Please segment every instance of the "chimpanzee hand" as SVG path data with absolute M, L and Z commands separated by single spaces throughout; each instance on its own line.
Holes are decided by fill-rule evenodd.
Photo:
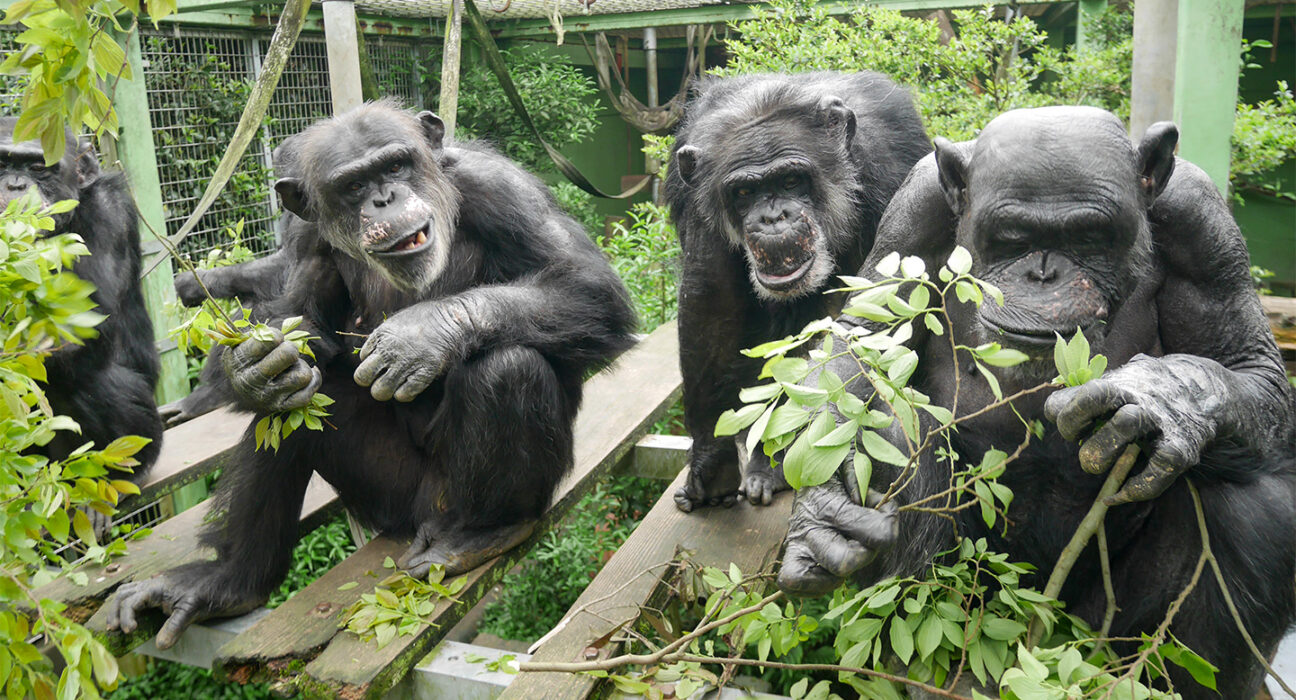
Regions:
M 876 508 L 883 495 L 869 490 L 865 506 L 859 505 L 850 495 L 841 480 L 836 476 L 823 484 L 799 490 L 795 496 L 778 583 L 780 588 L 793 595 L 817 596 L 829 593 L 845 578 L 872 562 L 879 552 L 889 548 L 894 544 L 898 535 L 897 507 L 894 501 Z
M 222 363 L 234 390 L 248 405 L 260 412 L 273 413 L 306 406 L 323 381 L 320 370 L 307 364 L 294 344 L 284 340 L 282 334 L 276 330 L 272 340 L 249 339 L 222 353 Z
M 1229 392 L 1219 367 L 1214 361 L 1186 355 L 1172 355 L 1159 358 L 1137 355 L 1129 362 L 1084 385 L 1060 390 L 1048 398 L 1044 415 L 1055 422 L 1062 436 L 1071 441 L 1085 436 L 1094 423 L 1106 419 L 1106 423 L 1083 439 L 1079 454 L 1082 467 L 1089 473 L 1102 474 L 1109 470 L 1128 445 L 1145 441 L 1151 446 L 1147 466 L 1131 478 L 1108 501 L 1109 505 L 1154 499 L 1170 487 L 1178 476 L 1198 463 L 1204 447 L 1217 436 Z
M 372 397 L 383 402 L 393 398 L 402 402 L 412 401 L 442 374 L 463 349 L 463 324 L 468 320 L 437 303 L 425 303 L 410 307 L 386 319 L 368 338 L 360 352 L 361 363 L 354 372 L 355 383 L 370 388 Z
M 198 271 L 184 271 L 174 277 L 174 286 L 178 300 L 186 307 L 197 307 L 206 299 L 206 295 L 197 278 Z
M 721 505 L 731 507 L 738 501 L 741 475 L 735 451 L 726 448 L 729 438 L 704 440 L 695 438 L 689 453 L 686 481 L 674 494 L 674 501 L 680 510 L 687 513 L 696 508 Z
M 123 584 L 108 603 L 106 626 L 110 630 L 116 629 L 128 635 L 138 627 L 137 615 L 151 608 L 159 609 L 169 617 L 156 635 L 155 644 L 160 649 L 166 649 L 174 645 L 181 634 L 190 624 L 214 617 L 225 617 L 246 613 L 263 603 L 263 599 L 236 599 L 229 593 L 236 587 L 215 585 L 212 578 L 193 575 L 200 570 L 195 568 L 186 572 L 174 571 L 155 577 Z

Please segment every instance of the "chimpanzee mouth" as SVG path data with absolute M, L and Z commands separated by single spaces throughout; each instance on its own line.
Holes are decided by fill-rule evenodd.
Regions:
M 980 321 L 984 327 L 990 330 L 995 340 L 1006 341 L 1013 345 L 1022 346 L 1051 347 L 1055 344 L 1057 335 L 1061 335 L 1064 339 L 1069 339 L 1076 329 L 1016 328 L 1011 328 L 992 321 L 981 315 Z M 1089 340 L 1095 340 L 1100 332 L 1101 324 L 1093 324 L 1081 329 Z
M 401 238 L 395 238 L 392 242 L 381 249 L 371 249 L 371 254 L 380 257 L 395 257 L 413 254 L 425 248 L 428 244 L 432 228 L 432 221 L 429 220 L 413 232 Z
M 803 279 L 811 269 L 815 257 L 812 253 L 801 264 L 791 271 L 773 274 L 767 269 L 756 269 L 755 274 L 760 283 L 769 290 L 776 291 L 785 290 L 795 285 Z

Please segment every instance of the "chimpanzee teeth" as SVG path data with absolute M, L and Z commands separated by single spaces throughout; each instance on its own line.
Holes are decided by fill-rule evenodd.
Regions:
M 424 245 L 427 241 L 427 237 L 424 231 L 420 230 L 416 235 L 415 240 L 415 245 Z

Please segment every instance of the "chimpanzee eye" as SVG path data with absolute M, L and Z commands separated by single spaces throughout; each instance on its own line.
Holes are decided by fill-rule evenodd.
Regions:
M 794 189 L 801 185 L 802 179 L 800 175 L 796 174 L 790 174 L 785 177 L 783 181 L 783 187 L 788 190 Z
M 364 184 L 357 180 L 358 181 L 352 181 L 348 184 L 347 188 L 350 192 L 355 193 L 360 191 Z
M 404 168 L 404 164 L 398 161 L 391 164 L 388 169 L 388 172 L 392 174 L 397 174 L 401 172 Z
M 749 197 L 753 192 L 752 188 L 743 186 L 745 187 L 740 187 L 735 190 L 735 195 L 740 198 Z

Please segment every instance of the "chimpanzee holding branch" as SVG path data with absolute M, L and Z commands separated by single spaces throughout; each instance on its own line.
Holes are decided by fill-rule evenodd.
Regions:
M 154 391 L 159 374 L 159 359 L 139 280 L 141 268 L 137 210 L 123 174 L 101 171 L 95 149 L 66 132 L 67 149 L 61 161 L 47 167 L 39 141 L 13 142 L 16 117 L 0 119 L 0 208 L 34 188 L 45 205 L 64 200 L 78 200 L 78 206 L 70 213 L 55 215 L 55 234 L 70 232 L 81 235 L 90 254 L 77 259 L 72 272 L 96 286 L 91 298 L 106 319 L 96 327 L 97 337 L 58 348 L 46 361 L 47 381 L 46 394 L 55 413 L 73 418 L 81 432 L 61 431 L 43 450 L 53 459 L 62 459 L 87 441 L 102 449 L 121 436 L 134 435 L 152 440 L 133 456 L 139 463 L 130 479 L 138 482 L 160 452 L 163 427 L 157 413 Z
M 787 591 L 818 595 L 850 576 L 866 582 L 891 574 L 917 574 L 958 535 L 988 538 L 990 547 L 1037 566 L 1039 587 L 1096 497 L 1105 475 L 1128 445 L 1140 445 L 1141 456 L 1104 519 L 1117 609 L 1110 635 L 1123 639 L 1156 632 L 1173 601 L 1188 585 L 1203 549 L 1190 484 L 1199 490 L 1212 549 L 1242 621 L 1263 655 L 1270 655 L 1296 616 L 1296 472 L 1292 390 L 1250 279 L 1247 249 L 1222 197 L 1202 170 L 1174 156 L 1178 130 L 1168 122 L 1154 124 L 1134 147 L 1117 117 L 1086 106 L 1011 111 L 993 120 L 974 142 L 955 144 L 937 138 L 935 154 L 917 165 L 884 215 L 864 276 L 890 252 L 919 256 L 935 271 L 958 244 L 973 253 L 972 275 L 1000 287 L 1006 303 L 975 305 L 946 298 L 953 340 L 971 347 L 994 341 L 1028 354 L 1029 362 L 999 373 L 1005 396 L 1052 380 L 1054 339 L 1081 330 L 1111 366 L 1101 378 L 1077 387 L 1037 392 L 961 424 L 950 436 L 952 450 L 973 463 L 991 446 L 1011 449 L 1023 436 L 1022 419 L 1046 418 L 1044 431 L 999 478 L 1015 492 L 1006 532 L 987 528 L 975 508 L 955 512 L 956 527 L 938 516 L 895 509 L 949 488 L 950 463 L 925 455 L 911 484 L 882 509 L 850 473 L 797 493 L 779 584 Z M 1168 630 L 1219 669 L 1217 693 L 1197 684 L 1177 665 L 1170 668 L 1175 689 L 1186 698 L 1254 698 L 1265 672 L 1240 633 L 1209 567 Z M 958 406 L 964 416 L 996 400 L 968 356 L 952 357 L 950 341 L 917 324 L 909 344 L 921 357 L 911 385 L 948 409 L 954 404 L 954 362 L 963 367 Z M 1060 598 L 1096 628 L 1107 606 L 1096 548 L 1092 543 L 1068 577 Z M 879 472 L 872 479 L 879 492 L 896 476 Z M 842 357 L 839 376 L 855 376 L 854 363 Z M 868 399 L 871 389 L 856 385 L 851 392 Z M 897 426 L 891 442 L 906 447 Z M 923 433 L 936 426 L 924 415 Z
M 315 247 L 291 268 L 283 296 L 268 317 L 306 316 L 316 360 L 310 363 L 290 342 L 247 340 L 222 356 L 241 405 L 262 415 L 305 405 L 317 390 L 335 399 L 324 431 L 295 431 L 276 452 L 256 451 L 251 429 L 244 435 L 217 497 L 226 515 L 203 534 L 219 558 L 182 565 L 155 578 L 125 584 L 110 605 L 109 626 L 132 632 L 141 609 L 159 607 L 171 615 L 157 636 L 158 646 L 169 647 L 192 620 L 242 613 L 262 603 L 286 573 L 303 495 L 313 469 L 335 486 L 347 507 L 368 525 L 393 536 L 415 537 L 398 564 L 420 577 L 438 563 L 451 573 L 463 572 L 527 539 L 573 459 L 572 426 L 586 373 L 629 347 L 634 319 L 623 284 L 577 223 L 562 213 L 542 183 L 502 157 L 475 144 L 442 147 L 443 123 L 432 113 L 413 114 L 379 101 L 316 124 L 300 136 L 300 174 L 275 183 L 286 207 L 315 228 Z
M 739 389 L 755 382 L 761 362 L 741 356 L 740 350 L 799 331 L 807 322 L 840 312 L 842 295 L 821 295 L 838 275 L 854 273 L 870 250 L 881 213 L 913 164 L 930 151 L 930 144 L 908 92 L 880 74 L 866 71 L 850 74 L 823 72 L 792 75 L 768 74 L 708 80 L 688 106 L 675 145 L 665 191 L 684 251 L 679 297 L 679 328 L 686 428 L 692 437 L 688 480 L 674 497 L 680 510 L 734 503 L 741 493 L 753 504 L 768 504 L 775 492 L 788 487 L 760 450 L 740 462 L 738 440 L 715 437 L 716 421 L 725 410 L 739 407 Z

